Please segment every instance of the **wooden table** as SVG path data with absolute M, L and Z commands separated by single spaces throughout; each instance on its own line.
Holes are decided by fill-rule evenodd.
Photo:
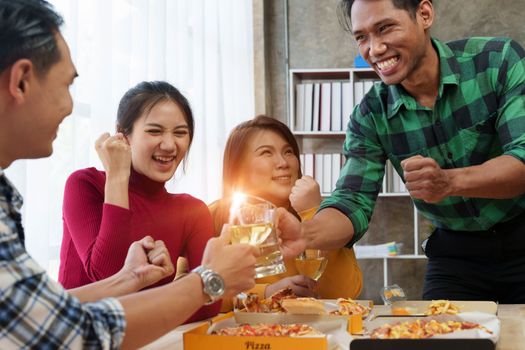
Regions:
M 521 350 L 525 349 L 525 304 L 517 305 L 498 305 L 498 317 L 501 322 L 501 331 L 500 338 L 496 347 L 497 350 Z M 194 327 L 198 323 L 194 323 L 181 326 L 170 332 L 147 346 L 142 348 L 144 350 L 161 350 L 165 349 L 182 350 L 183 346 L 182 333 L 187 330 Z

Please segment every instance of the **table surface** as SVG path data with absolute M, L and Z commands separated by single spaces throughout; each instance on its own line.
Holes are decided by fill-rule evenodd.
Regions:
M 501 331 L 500 338 L 496 347 L 497 350 L 521 350 L 525 349 L 525 304 L 514 305 L 506 304 L 500 304 L 498 307 L 498 317 L 501 322 Z M 165 349 L 182 350 L 183 346 L 182 333 L 200 323 L 193 323 L 178 327 L 164 336 L 142 348 L 144 350 L 158 350 Z

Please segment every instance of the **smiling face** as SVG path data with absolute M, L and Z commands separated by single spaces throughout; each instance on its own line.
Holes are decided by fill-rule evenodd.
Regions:
M 433 22 L 433 9 L 431 3 L 427 0 L 422 0 L 413 18 L 407 10 L 396 8 L 391 0 L 356 0 L 352 6 L 351 13 L 352 32 L 357 43 L 361 55 L 373 68 L 384 82 L 389 85 L 402 83 L 422 76 L 418 73 L 430 68 L 426 64 L 426 58 L 432 55 L 433 50 L 428 31 Z
M 258 196 L 270 201 L 277 206 L 287 206 L 290 193 L 293 186 L 299 175 L 299 160 L 294 153 L 292 148 L 286 140 L 276 132 L 268 130 L 261 130 L 254 133 L 247 144 L 243 159 L 241 187 L 248 193 Z
M 158 103 L 147 113 L 145 113 L 134 122 L 132 131 L 127 137 L 132 153 L 132 164 L 135 171 L 146 176 L 155 181 L 160 182 L 166 182 L 173 176 L 178 166 L 185 156 L 188 150 L 190 143 L 190 139 L 188 123 L 182 110 L 177 104 L 170 100 L 165 100 Z

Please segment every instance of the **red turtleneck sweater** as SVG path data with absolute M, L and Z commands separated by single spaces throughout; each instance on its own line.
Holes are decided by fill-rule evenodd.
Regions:
M 156 182 L 132 170 L 129 187 L 129 210 L 113 205 L 104 203 L 105 173 L 94 168 L 87 168 L 73 173 L 66 182 L 63 206 L 63 236 L 60 257 L 59 281 L 67 289 L 77 287 L 109 277 L 119 271 L 123 266 L 128 249 L 131 243 L 149 235 L 155 239 L 164 241 L 173 262 L 180 256 L 188 258 L 189 268 L 192 269 L 200 264 L 206 243 L 214 234 L 211 216 L 205 203 L 187 194 L 169 194 L 162 183 Z M 220 305 L 213 304 L 198 311 L 189 321 L 193 321 L 213 316 L 219 311 Z M 171 282 L 175 276 L 170 276 L 154 285 L 157 286 Z

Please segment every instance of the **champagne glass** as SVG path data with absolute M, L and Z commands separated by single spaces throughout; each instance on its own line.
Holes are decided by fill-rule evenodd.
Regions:
M 295 265 L 299 273 L 306 276 L 311 278 L 316 281 L 318 281 L 324 272 L 326 268 L 328 261 L 327 256 L 327 252 L 323 250 L 313 249 L 307 249 L 302 253 L 295 258 Z
M 237 193 L 234 197 L 232 203 L 230 210 L 230 220 L 231 241 L 233 244 L 238 243 L 246 243 L 258 247 L 261 255 L 257 259 L 255 271 L 256 273 L 255 277 L 259 278 L 282 273 L 286 271 L 274 223 L 276 207 L 272 203 L 261 198 Z

